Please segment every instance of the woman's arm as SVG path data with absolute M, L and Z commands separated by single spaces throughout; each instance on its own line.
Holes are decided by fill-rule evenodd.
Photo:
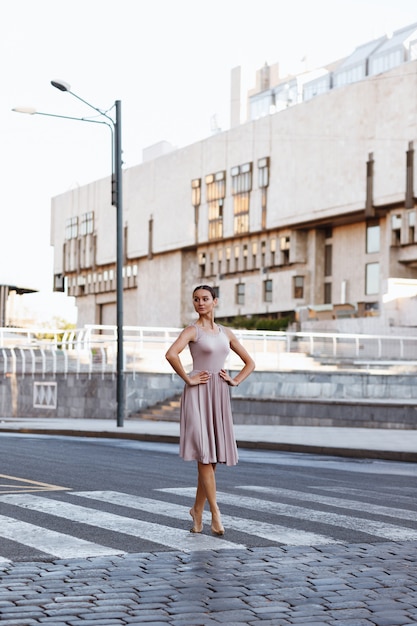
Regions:
M 207 382 L 210 376 L 208 372 L 206 371 L 199 372 L 191 377 L 186 372 L 183 366 L 179 355 L 183 351 L 190 341 L 194 341 L 196 337 L 196 329 L 192 326 L 187 326 L 181 333 L 168 350 L 165 355 L 166 358 L 174 370 L 184 381 L 188 385 L 192 386 Z
M 221 370 L 220 375 L 230 386 L 237 386 L 247 378 L 255 369 L 255 363 L 254 361 L 247 351 L 239 341 L 234 333 L 228 328 L 224 328 L 228 336 L 230 344 L 230 348 L 240 357 L 244 364 L 244 366 L 238 374 L 237 374 L 233 380 L 225 370 Z

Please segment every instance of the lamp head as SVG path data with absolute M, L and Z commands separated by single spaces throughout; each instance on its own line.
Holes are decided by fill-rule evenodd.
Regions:
M 71 91 L 70 85 L 66 82 L 61 80 L 51 80 L 51 85 L 58 89 L 65 92 L 68 91 L 68 92 Z
M 31 107 L 16 107 L 12 109 L 13 112 L 17 112 L 27 114 L 33 115 L 37 112 L 35 108 Z

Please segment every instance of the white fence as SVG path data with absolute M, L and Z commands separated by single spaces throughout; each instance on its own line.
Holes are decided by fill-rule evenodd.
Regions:
M 234 330 L 237 336 L 255 360 L 258 371 L 279 371 L 283 370 L 352 367 L 367 366 L 387 367 L 395 365 L 411 371 L 417 366 L 417 336 L 386 336 L 331 333 L 282 332 Z M 80 329 L 69 331 L 56 330 L 0 328 L 0 375 L 17 374 L 22 376 L 40 374 L 44 376 L 58 373 L 87 373 L 116 374 L 117 330 L 116 326 L 102 326 L 90 325 Z M 164 357 L 167 349 L 182 330 L 178 328 L 141 327 L 124 326 L 124 370 L 133 374 L 140 372 L 173 372 Z M 226 364 L 231 369 L 240 366 L 240 360 L 232 352 Z M 183 355 L 184 366 L 188 367 L 191 363 L 191 357 L 187 349 Z

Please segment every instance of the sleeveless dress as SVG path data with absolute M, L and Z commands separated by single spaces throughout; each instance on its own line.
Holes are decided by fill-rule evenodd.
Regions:
M 198 461 L 205 464 L 214 463 L 223 463 L 227 465 L 236 465 L 238 461 L 238 455 L 236 442 L 234 434 L 229 385 L 221 378 L 219 372 L 224 366 L 225 361 L 230 351 L 229 340 L 224 328 L 218 324 L 218 334 L 204 332 L 198 325 L 193 324 L 197 332 L 196 340 L 189 343 L 189 347 L 193 361 L 193 368 L 191 375 L 200 371 L 209 371 L 211 376 L 207 383 L 191 386 L 186 385 L 182 393 L 180 409 L 180 456 L 186 461 Z

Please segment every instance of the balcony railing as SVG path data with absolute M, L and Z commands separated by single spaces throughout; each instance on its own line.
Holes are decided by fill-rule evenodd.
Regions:
M 356 334 L 233 330 L 239 339 L 255 360 L 257 371 L 274 371 L 355 368 L 374 368 L 410 372 L 417 368 L 417 336 L 387 336 Z M 90 325 L 80 329 L 69 331 L 37 329 L 22 329 L 0 328 L 0 375 L 39 376 L 44 377 L 59 374 L 87 374 L 116 375 L 117 327 Z M 182 330 L 178 328 L 124 326 L 124 372 L 133 376 L 140 372 L 173 373 L 165 357 L 165 351 Z M 241 367 L 240 360 L 232 351 L 226 363 L 227 368 L 234 369 Z M 186 368 L 191 367 L 191 356 L 186 349 L 181 358 Z

